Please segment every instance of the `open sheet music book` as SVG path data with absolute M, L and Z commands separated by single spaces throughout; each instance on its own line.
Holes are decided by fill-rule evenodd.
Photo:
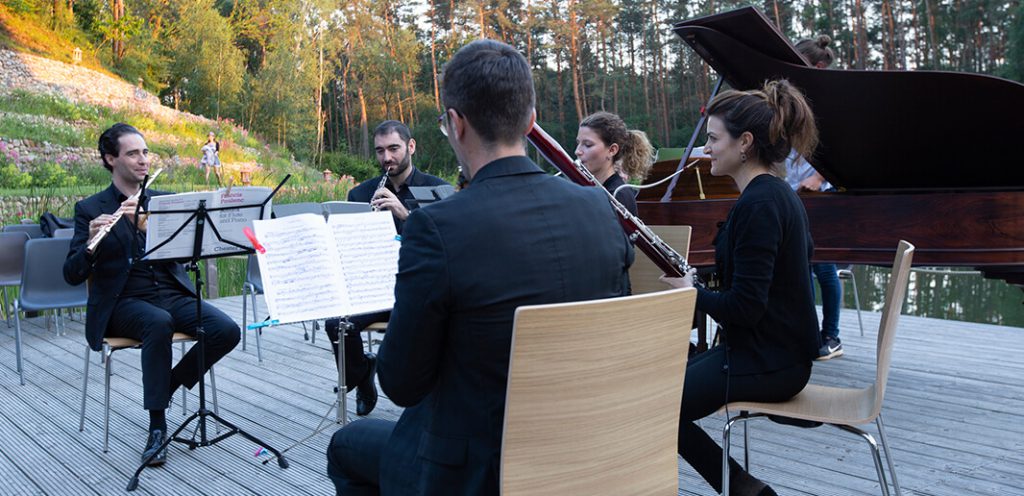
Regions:
M 206 209 L 251 205 L 255 207 L 225 210 L 209 211 L 210 222 L 205 227 L 203 237 L 202 256 L 209 256 L 245 253 L 244 249 L 220 241 L 214 231 L 214 226 L 222 238 L 249 247 L 249 243 L 242 231 L 244 227 L 251 227 L 253 220 L 270 217 L 272 202 L 267 202 L 261 213 L 261 204 L 274 191 L 271 187 L 234 187 L 229 190 L 223 188 L 215 191 L 183 193 L 150 197 L 148 209 L 152 214 L 147 222 L 146 251 L 150 251 L 171 237 L 189 217 L 190 213 L 159 214 L 160 211 L 179 210 L 195 210 L 201 200 L 206 200 Z M 168 243 L 147 256 L 147 260 L 170 259 L 180 259 L 192 256 L 196 223 L 193 218 L 186 227 Z
M 256 236 L 266 253 L 257 253 L 266 300 L 271 318 L 279 323 L 286 323 L 355 315 L 392 309 L 394 302 L 394 290 L 400 244 L 390 211 L 331 215 L 326 222 L 321 215 L 305 214 L 253 222 Z

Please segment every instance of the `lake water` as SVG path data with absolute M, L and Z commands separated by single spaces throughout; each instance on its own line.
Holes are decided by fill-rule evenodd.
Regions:
M 1020 327 L 1024 327 L 1024 291 L 1001 280 L 989 280 L 977 273 L 959 274 L 939 274 L 912 270 L 904 308 L 905 314 L 918 316 Z M 863 310 L 881 311 L 890 272 L 889 268 L 856 265 L 852 267 Z M 850 281 L 842 281 L 844 286 L 844 309 L 855 309 L 855 304 Z M 960 269 L 938 269 L 955 271 Z

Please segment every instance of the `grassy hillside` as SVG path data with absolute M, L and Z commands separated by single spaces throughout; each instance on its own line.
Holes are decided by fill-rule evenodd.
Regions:
M 73 54 L 76 47 L 82 50 L 82 59 L 79 65 L 110 74 L 100 61 L 93 46 L 82 31 L 74 27 L 55 30 L 39 23 L 35 18 L 19 14 L 5 3 L 0 3 L 0 48 L 7 48 L 11 50 L 30 53 L 66 63 L 73 63 Z

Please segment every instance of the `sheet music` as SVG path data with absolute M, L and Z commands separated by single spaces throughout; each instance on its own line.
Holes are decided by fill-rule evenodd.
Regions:
M 249 243 L 242 232 L 243 228 L 252 225 L 253 220 L 261 218 L 259 206 L 234 210 L 225 210 L 211 212 L 210 218 L 222 238 L 249 247 Z M 218 207 L 229 207 L 245 205 L 258 205 L 272 193 L 272 188 L 264 187 L 234 187 L 229 194 L 225 188 L 214 192 L 214 204 Z M 212 228 L 208 228 L 204 237 L 203 254 L 224 254 L 245 252 L 244 249 L 219 241 Z M 263 219 L 269 219 L 272 205 L 269 201 L 263 211 Z
M 224 206 L 257 205 L 266 199 L 272 192 L 272 188 L 260 187 L 236 187 L 228 194 L 225 188 L 211 192 L 194 192 L 150 197 L 148 208 L 151 212 L 174 210 L 193 210 L 198 207 L 200 200 L 206 200 L 206 208 L 212 209 Z M 245 252 L 245 250 L 220 241 L 210 225 L 214 224 L 222 238 L 247 246 L 248 242 L 241 230 L 254 220 L 260 218 L 260 207 L 252 207 L 235 210 L 213 211 L 209 213 L 210 220 L 204 230 L 201 254 L 205 256 Z M 149 216 L 146 244 L 147 253 L 168 238 L 190 217 L 191 213 L 169 214 L 155 214 Z M 181 232 L 165 245 L 148 256 L 148 260 L 188 258 L 192 256 L 195 231 L 195 218 Z M 270 201 L 263 210 L 263 218 L 270 218 Z
M 313 214 L 303 214 L 276 219 L 254 221 L 255 235 L 267 252 L 257 254 L 260 266 L 266 299 L 271 317 L 282 323 L 296 322 L 348 315 L 349 302 L 344 290 L 344 280 L 345 276 L 334 240 L 322 216 Z
M 165 240 L 171 238 L 176 230 L 190 217 L 189 213 L 149 215 L 146 236 L 146 249 L 147 253 Z M 210 207 L 211 195 L 207 192 L 196 192 L 170 195 L 162 195 L 151 197 L 148 204 L 148 211 L 159 211 L 197 209 L 200 200 L 207 199 L 207 206 Z M 195 219 L 192 219 L 177 236 L 157 251 L 150 254 L 147 259 L 162 259 L 185 258 L 192 256 L 195 231 Z
M 391 213 L 386 211 L 329 216 L 328 222 L 338 249 L 341 265 L 345 275 L 345 286 L 350 304 L 349 312 L 342 315 L 354 315 L 391 309 L 394 305 L 394 291 L 400 245 Z

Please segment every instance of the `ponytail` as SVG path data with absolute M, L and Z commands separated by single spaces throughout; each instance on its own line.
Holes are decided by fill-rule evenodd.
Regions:
M 826 68 L 833 63 L 835 57 L 833 51 L 829 46 L 832 40 L 828 35 L 821 35 L 813 39 L 804 39 L 797 42 L 796 47 L 799 52 L 809 61 L 812 66 L 816 66 L 822 62 Z
M 745 132 L 750 132 L 755 140 L 750 152 L 769 167 L 780 162 L 794 149 L 801 155 L 810 158 L 818 142 L 818 133 L 812 111 L 802 93 L 785 79 L 775 81 L 766 82 L 762 90 L 743 91 L 731 90 L 722 93 L 715 98 L 708 107 L 707 114 L 719 117 L 732 137 L 737 138 Z

